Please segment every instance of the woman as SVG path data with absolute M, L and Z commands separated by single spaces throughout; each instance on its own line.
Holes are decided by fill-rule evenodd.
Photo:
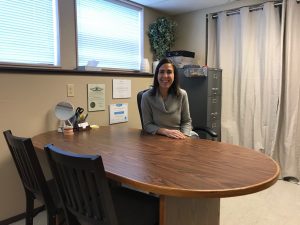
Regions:
M 185 90 L 179 88 L 178 81 L 178 75 L 177 70 L 171 60 L 167 59 L 162 59 L 156 68 L 153 83 L 153 87 L 144 93 L 143 95 L 141 104 L 144 130 L 149 133 L 164 135 L 171 138 L 183 139 L 187 136 L 190 136 L 191 130 L 191 119 L 189 110 L 189 106 L 187 94 Z

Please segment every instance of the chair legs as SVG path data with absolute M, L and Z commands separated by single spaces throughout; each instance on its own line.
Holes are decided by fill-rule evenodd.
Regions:
M 47 212 L 47 225 L 59 225 L 59 223 L 57 223 L 57 218 L 55 214 L 50 214 L 52 213 Z
M 64 214 L 64 212 L 62 211 L 59 212 L 47 209 L 46 208 L 47 214 L 47 223 L 48 221 L 47 225 L 64 225 L 66 224 L 66 220 Z
M 33 225 L 33 220 L 37 213 L 34 212 L 34 202 L 35 198 L 30 191 L 26 191 L 26 225 Z M 59 225 L 59 220 L 58 222 L 57 214 L 54 212 L 50 212 L 50 211 L 46 209 L 47 213 L 47 225 Z
M 26 225 L 33 225 L 34 209 L 34 197 L 30 192 L 26 191 Z
M 81 223 L 77 220 L 75 216 L 70 213 L 66 211 L 65 213 L 66 219 L 66 224 L 69 225 L 80 225 Z

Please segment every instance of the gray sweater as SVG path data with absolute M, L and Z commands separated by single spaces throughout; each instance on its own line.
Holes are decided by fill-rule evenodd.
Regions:
M 151 96 L 149 90 L 144 93 L 142 97 L 141 108 L 142 108 L 143 124 L 145 131 L 152 134 L 156 134 L 157 130 L 160 128 L 174 129 L 179 130 L 186 135 L 190 137 L 191 125 L 191 118 L 190 116 L 188 99 L 186 91 L 180 88 L 180 93 L 178 97 L 174 95 L 169 94 L 165 102 L 162 97 L 157 90 L 156 96 Z

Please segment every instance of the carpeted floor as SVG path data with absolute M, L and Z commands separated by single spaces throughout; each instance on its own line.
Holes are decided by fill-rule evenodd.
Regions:
M 265 190 L 257 193 L 243 196 L 221 199 L 221 218 L 220 225 L 296 225 L 300 224 L 300 185 L 282 180 L 278 180 L 276 184 Z
M 293 183 L 279 180 L 276 184 L 266 190 L 253 194 L 243 196 L 221 199 L 221 208 L 220 225 L 296 225 L 300 224 L 300 185 Z M 35 217 L 34 221 L 34 225 L 46 225 L 46 213 L 42 212 Z M 24 220 L 12 224 L 15 225 L 26 225 Z

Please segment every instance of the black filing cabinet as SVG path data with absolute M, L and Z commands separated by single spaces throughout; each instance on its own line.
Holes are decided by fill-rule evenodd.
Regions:
M 178 69 L 179 75 L 179 81 L 180 87 L 186 90 L 188 95 L 190 111 L 192 122 L 193 127 L 206 126 L 212 128 L 218 135 L 218 140 L 221 141 L 221 110 L 222 76 L 222 70 L 214 68 L 206 68 L 202 75 L 198 76 L 189 76 L 188 72 L 184 69 Z M 205 133 L 202 138 L 208 138 Z

